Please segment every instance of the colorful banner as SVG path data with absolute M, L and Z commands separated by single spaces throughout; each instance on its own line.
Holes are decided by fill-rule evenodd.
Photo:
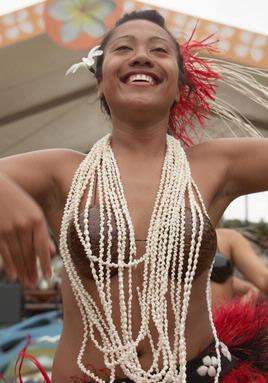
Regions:
M 152 6 L 133 0 L 82 0 L 78 1 L 70 0 L 48 0 L 35 5 L 0 17 L 0 48 L 38 35 L 46 32 L 56 43 L 70 49 L 87 49 L 97 44 L 105 33 L 110 29 L 121 14 L 128 11 L 153 8 Z M 166 20 L 167 25 L 179 41 L 185 41 L 191 34 L 197 23 L 197 29 L 194 38 L 201 39 L 215 32 L 215 38 L 220 40 L 219 45 L 221 52 L 221 57 L 247 65 L 256 66 L 262 68 L 268 68 L 268 36 L 243 30 L 222 24 L 194 17 L 177 12 L 157 7 L 153 7 L 161 12 Z
M 47 33 L 55 42 L 64 47 L 77 50 L 84 49 L 96 45 L 107 31 L 112 28 L 116 20 L 122 15 L 124 0 L 119 0 L 115 1 L 111 0 L 103 0 L 99 1 L 93 0 L 81 0 L 77 1 L 69 0 L 47 0 L 44 11 L 44 17 Z

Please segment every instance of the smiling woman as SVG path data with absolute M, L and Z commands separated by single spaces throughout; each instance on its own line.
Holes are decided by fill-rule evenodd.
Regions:
M 168 118 L 170 109 L 178 93 L 179 81 L 179 72 L 177 56 L 177 52 L 175 46 L 166 32 L 153 23 L 148 34 L 144 35 L 144 28 L 147 28 L 148 21 L 142 20 L 133 20 L 118 26 L 108 41 L 104 49 L 104 57 L 102 65 L 99 67 L 96 75 L 99 82 L 99 92 L 108 113 L 112 115 L 119 109 L 126 110 L 124 106 L 128 105 L 128 113 L 132 112 L 133 118 L 138 119 L 143 112 L 143 119 L 147 115 L 151 120 L 153 110 L 157 120 L 156 111 Z M 148 81 L 144 80 L 141 76 L 147 75 Z M 166 94 L 165 101 L 162 98 L 163 92 Z M 136 62 L 143 62 L 142 67 Z
M 190 51 L 190 41 L 181 47 L 166 28 L 163 17 L 155 11 L 142 11 L 125 15 L 81 64 L 76 64 L 68 71 L 73 73 L 81 66 L 89 67 L 96 75 L 99 99 L 111 119 L 112 131 L 95 144 L 88 155 L 67 150 L 42 151 L 1 159 L 0 164 L 0 206 L 2 217 L 0 224 L 0 250 L 9 278 L 19 277 L 26 285 L 36 284 L 36 254 L 40 259 L 44 274 L 50 274 L 50 256 L 53 251 L 47 232 L 44 215 L 59 241 L 64 267 L 62 275 L 62 289 L 64 312 L 64 324 L 53 367 L 52 383 L 66 383 L 79 379 L 86 382 L 136 382 L 225 383 L 252 382 L 263 383 L 267 381 L 267 305 L 252 307 L 247 336 L 243 338 L 234 317 L 229 323 L 234 336 L 229 345 L 222 342 L 227 338 L 219 321 L 214 324 L 210 299 L 210 275 L 217 245 L 215 227 L 228 204 L 238 195 L 268 189 L 268 180 L 262 176 L 267 173 L 268 154 L 268 141 L 260 138 L 219 140 L 190 146 L 192 142 L 187 133 L 187 121 L 192 128 L 205 120 L 206 114 L 212 110 L 230 117 L 232 113 L 214 96 L 215 81 L 219 76 L 217 63 L 200 58 Z M 205 41 L 192 43 L 195 48 L 209 46 Z M 256 339 L 259 345 L 257 358 L 253 351 Z M 228 65 L 222 67 L 231 82 Z M 245 308 L 238 305 L 238 313 L 242 313 Z M 258 313 L 258 324 L 252 319 Z M 240 69 L 234 68 L 234 77 Z M 247 79 L 245 72 L 240 76 Z M 244 124 L 237 118 L 237 124 Z
M 200 67 L 195 69 L 191 61 L 193 57 L 190 52 L 191 44 L 191 40 L 181 47 L 174 37 L 165 26 L 164 20 L 161 15 L 154 11 L 148 11 L 146 12 L 134 12 L 119 19 L 114 28 L 103 38 L 100 49 L 104 50 L 107 44 L 116 56 L 127 59 L 134 54 L 138 49 L 138 55 L 146 54 L 145 60 L 151 57 L 160 60 L 168 72 L 167 65 L 171 65 L 173 72 L 175 71 L 173 82 L 173 86 L 175 86 L 175 93 L 167 110 L 169 117 L 169 128 L 173 131 L 173 135 L 183 141 L 186 145 L 193 144 L 186 130 L 186 126 L 193 129 L 196 122 L 202 123 L 204 119 L 204 112 L 212 111 L 207 101 L 214 98 L 215 79 L 219 77 L 217 72 L 208 69 L 206 60 L 199 60 L 195 59 L 195 63 Z M 127 73 L 120 74 L 120 80 L 124 83 L 129 80 L 129 75 L 134 74 L 150 74 L 154 84 L 151 85 L 162 85 L 164 73 L 159 73 L 149 68 L 153 65 L 148 62 L 142 73 L 140 69 L 135 68 L 135 63 L 130 65 Z M 101 79 L 104 56 L 100 55 L 96 63 L 96 70 L 95 75 L 99 83 Z M 206 40 L 198 44 L 194 43 L 194 47 L 201 50 L 205 48 L 209 51 L 214 51 L 214 42 L 210 43 Z M 112 116 L 105 98 L 99 89 L 101 108 L 110 116 Z M 151 36 L 144 35 L 147 25 L 146 21 L 151 23 Z M 131 35 L 129 29 L 131 25 L 135 33 Z M 137 35 L 137 25 L 135 29 L 135 19 L 139 24 Z M 181 52 L 183 50 L 185 58 L 188 62 L 186 63 Z M 138 86 L 137 81 L 131 85 Z M 187 66 L 190 70 L 186 72 Z M 144 81 L 141 85 L 145 86 Z M 141 13 L 144 16 L 140 18 Z M 162 89 L 160 86 L 156 89 Z M 127 26 L 124 24 L 128 22 Z

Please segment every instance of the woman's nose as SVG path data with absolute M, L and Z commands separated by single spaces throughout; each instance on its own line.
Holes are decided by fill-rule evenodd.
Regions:
M 129 62 L 129 65 L 132 66 L 140 66 L 138 65 L 152 67 L 154 66 L 153 62 L 148 55 L 144 50 L 140 50 L 142 51 L 139 51 L 133 56 Z

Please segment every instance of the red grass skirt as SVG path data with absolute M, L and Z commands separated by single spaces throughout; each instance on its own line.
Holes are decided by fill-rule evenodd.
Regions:
M 228 346 L 230 352 L 238 361 L 236 365 L 225 377 L 221 379 L 221 383 L 268 383 L 268 300 L 261 300 L 254 300 L 245 303 L 240 300 L 231 301 L 219 307 L 214 313 L 214 320 L 219 339 Z

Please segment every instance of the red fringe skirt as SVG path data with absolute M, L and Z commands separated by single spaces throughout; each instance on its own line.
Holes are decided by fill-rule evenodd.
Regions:
M 225 376 L 221 379 L 221 383 L 268 383 L 268 300 L 261 299 L 244 303 L 240 300 L 231 301 L 219 307 L 214 313 L 214 319 L 219 339 L 228 346 L 230 352 L 237 360 L 236 366 Z

